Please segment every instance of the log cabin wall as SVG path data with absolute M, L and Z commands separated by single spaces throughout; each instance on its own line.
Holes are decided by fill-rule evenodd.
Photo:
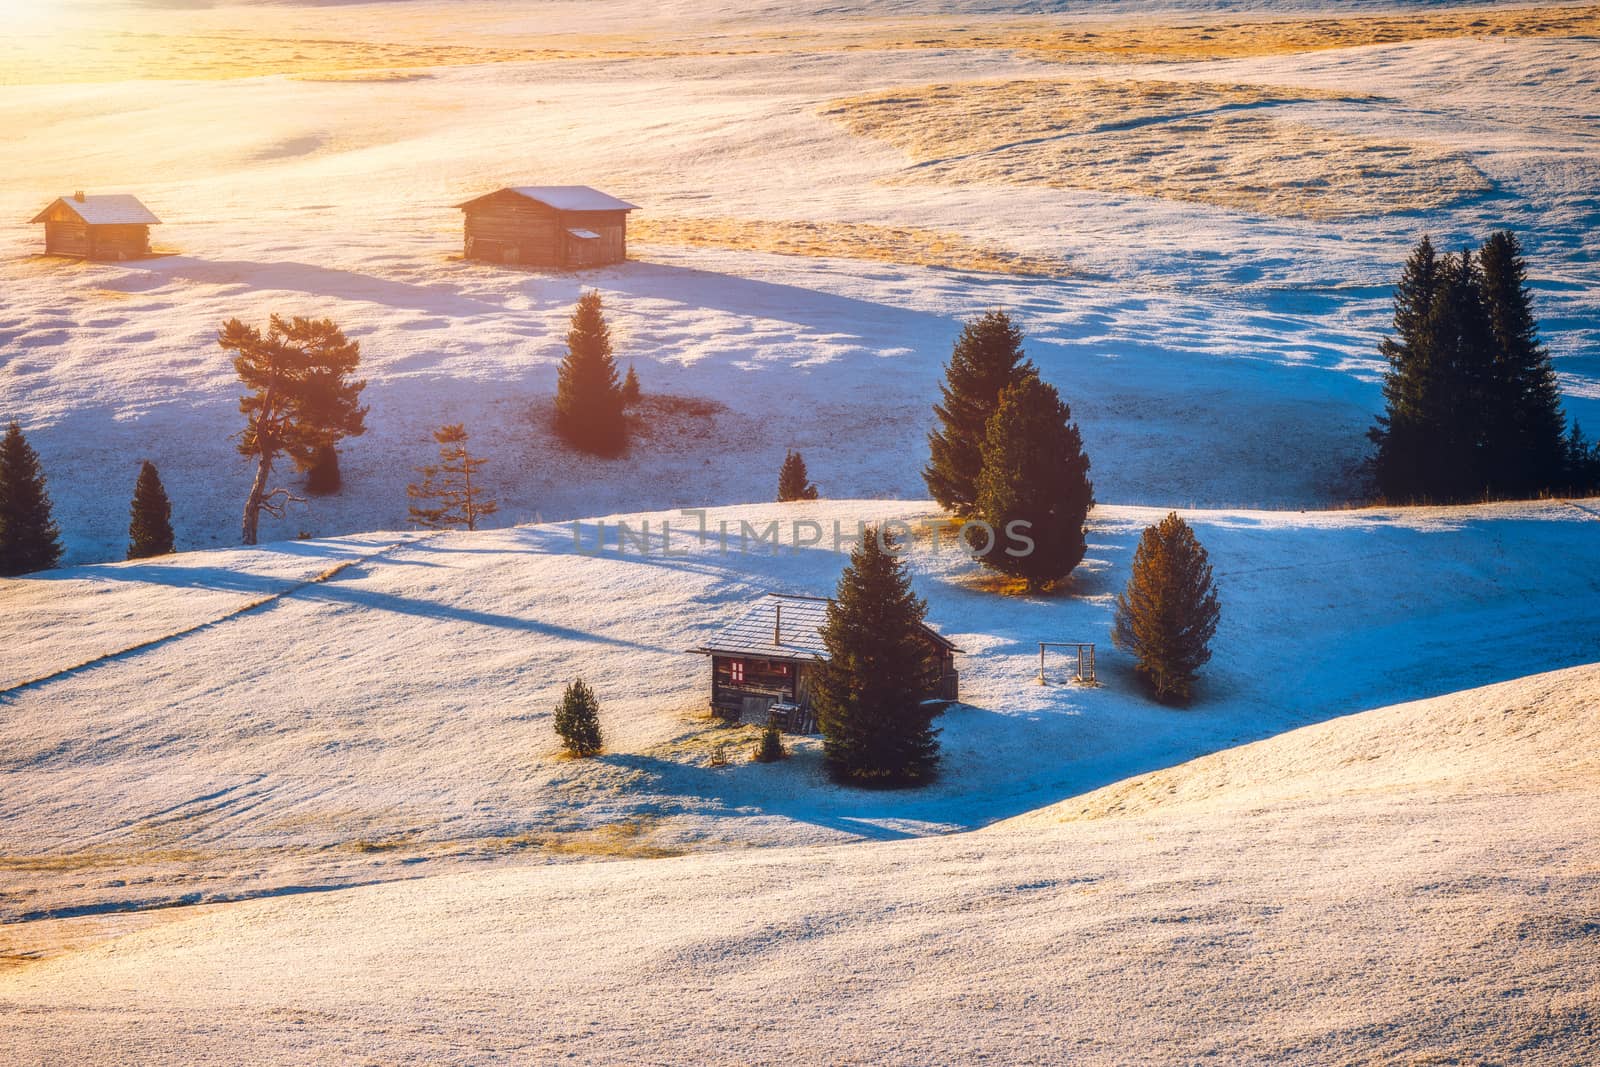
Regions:
M 773 700 L 795 700 L 797 676 L 804 671 L 804 665 L 787 662 L 717 655 L 713 657 L 712 710 L 721 717 L 736 721 L 744 715 L 746 698 L 769 702 Z
M 145 225 L 98 225 L 88 227 L 89 245 L 88 256 L 93 259 L 115 261 L 144 258 L 149 255 L 149 227 Z
M 89 234 L 89 226 L 75 216 L 64 219 L 49 218 L 45 224 L 45 250 L 47 254 L 73 256 L 86 258 L 90 255 Z
M 465 209 L 464 254 L 468 259 L 535 266 L 563 266 L 565 252 L 564 231 L 558 213 L 544 205 L 515 194 L 506 193 L 494 196 Z
M 464 209 L 465 218 L 463 256 L 480 261 L 543 267 L 591 266 L 621 262 L 626 259 L 626 211 L 561 212 L 511 191 L 491 196 Z M 588 230 L 598 235 L 597 241 L 569 237 L 568 230 Z

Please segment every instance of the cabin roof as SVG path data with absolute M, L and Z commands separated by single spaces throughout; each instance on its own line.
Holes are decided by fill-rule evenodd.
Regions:
M 768 594 L 749 606 L 742 616 L 714 633 L 703 646 L 692 650 L 698 653 L 747 656 L 757 658 L 825 661 L 827 653 L 821 634 L 830 600 L 825 598 L 785 594 Z M 947 650 L 960 651 L 955 645 L 924 624 L 923 629 L 931 639 Z
M 559 211 L 627 211 L 636 210 L 637 206 L 587 186 L 576 185 L 572 186 L 516 186 L 503 188 L 457 205 L 458 209 L 464 209 L 490 197 L 506 192 L 511 192 Z
M 57 204 L 64 204 L 88 225 L 126 225 L 161 224 L 160 220 L 134 196 L 123 194 L 86 195 L 82 200 L 69 196 L 61 197 L 51 203 L 33 219 L 32 223 L 43 223 Z

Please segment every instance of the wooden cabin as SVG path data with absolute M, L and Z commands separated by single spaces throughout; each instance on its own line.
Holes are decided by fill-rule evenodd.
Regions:
M 505 188 L 458 205 L 464 213 L 464 257 L 471 260 L 529 266 L 574 269 L 624 262 L 627 256 L 626 215 L 637 207 L 586 186 L 529 186 Z
M 816 732 L 816 719 L 811 707 L 810 686 L 814 670 L 828 659 L 821 633 L 830 600 L 821 598 L 770 593 L 752 605 L 740 618 L 721 629 L 695 652 L 712 658 L 711 708 L 714 713 L 730 721 L 764 723 L 777 716 L 781 728 L 798 733 Z M 954 664 L 954 654 L 962 650 L 930 628 L 923 625 L 931 657 L 939 664 L 939 678 L 926 698 L 950 701 L 959 700 L 959 675 Z
M 58 198 L 31 221 L 45 224 L 45 253 L 94 260 L 117 261 L 145 258 L 150 255 L 149 227 L 162 222 L 132 195 L 86 195 L 80 191 L 71 196 Z

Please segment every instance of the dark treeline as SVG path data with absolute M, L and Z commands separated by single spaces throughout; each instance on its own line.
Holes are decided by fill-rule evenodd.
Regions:
M 1502 231 L 1491 236 L 1478 250 L 1440 256 L 1425 236 L 1406 263 L 1396 289 L 1393 335 L 1380 346 L 1389 365 L 1384 384 L 1386 410 L 1368 435 L 1378 447 L 1373 466 L 1379 490 L 1389 502 L 1457 502 L 1487 498 L 1527 498 L 1550 492 L 1588 492 L 1600 482 L 1600 452 L 1588 445 L 1576 424 L 1568 432 L 1550 356 L 1540 341 L 1520 245 L 1513 233 Z

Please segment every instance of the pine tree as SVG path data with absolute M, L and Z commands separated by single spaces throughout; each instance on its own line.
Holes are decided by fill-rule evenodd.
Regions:
M 965 325 L 955 345 L 941 387 L 942 403 L 933 407 L 940 424 L 929 436 L 930 460 L 923 474 L 929 492 L 942 507 L 958 515 L 971 514 L 977 500 L 977 478 L 982 466 L 982 452 L 988 423 L 998 406 L 1000 394 L 1033 367 L 1021 351 L 1023 336 L 1003 311 L 995 310 Z
M 927 605 L 913 594 L 909 576 L 890 544 L 880 544 L 878 530 L 868 528 L 839 581 L 836 599 L 829 605 L 821 635 L 828 655 L 813 684 L 813 702 L 824 739 L 824 759 L 831 775 L 838 781 L 867 786 L 908 784 L 927 780 L 934 772 L 938 757 L 937 731 L 931 726 L 936 706 L 923 702 L 937 679 L 938 668 L 921 627 Z
M 1564 472 L 1561 485 L 1572 495 L 1588 495 L 1600 490 L 1600 441 L 1591 446 L 1578 423 L 1574 421 L 1564 443 Z
M 358 403 L 366 382 L 350 378 L 360 363 L 359 343 L 348 340 L 332 320 L 286 319 L 273 314 L 266 334 L 235 319 L 224 323 L 219 334 L 220 347 L 235 354 L 234 366 L 247 391 L 238 404 L 247 421 L 238 446 L 240 454 L 257 459 L 257 467 L 242 518 L 243 544 L 256 545 L 261 512 L 281 518 L 285 504 L 296 498 L 284 488 L 268 488 L 274 463 L 279 455 L 287 455 L 300 472 L 310 468 L 321 446 L 335 446 L 342 438 L 364 434 L 366 409 Z
M 556 430 L 561 437 L 576 448 L 599 455 L 614 456 L 623 451 L 626 444 L 626 422 L 624 414 L 624 400 L 613 357 L 609 328 L 604 319 L 600 294 L 592 290 L 581 296 L 572 316 L 567 340 L 568 350 L 559 370 L 556 400 Z
M 55 567 L 61 556 L 59 531 L 52 518 L 52 507 L 38 455 L 26 440 L 17 422 L 13 420 L 0 444 L 0 576 L 14 576 Z
M 306 478 L 306 491 L 316 495 L 331 495 L 340 492 L 342 488 L 342 477 L 337 448 L 331 444 L 318 446 Z
M 130 507 L 129 545 L 126 558 L 130 560 L 164 555 L 174 553 L 174 535 L 170 520 L 171 516 L 170 501 L 155 466 L 147 460 L 141 463 Z
M 1211 658 L 1210 644 L 1220 619 L 1220 607 L 1206 551 L 1185 522 L 1172 512 L 1160 524 L 1145 528 L 1135 553 L 1132 571 L 1126 590 L 1117 597 L 1112 637 L 1115 646 L 1136 655 L 1136 672 L 1145 678 L 1159 701 L 1174 703 L 1188 703 L 1199 671 Z
M 594 693 L 581 678 L 571 683 L 565 690 L 562 700 L 555 710 L 554 727 L 568 754 L 577 757 L 590 757 L 602 751 L 603 741 L 599 720 L 599 705 Z
M 415 525 L 432 529 L 462 527 L 475 531 L 480 520 L 497 512 L 497 502 L 487 497 L 473 478 L 489 460 L 471 455 L 467 447 L 468 434 L 463 424 L 446 424 L 432 433 L 439 446 L 439 463 L 415 468 L 423 476 L 423 482 L 409 485 L 406 493 L 412 501 L 436 501 L 438 506 L 420 506 L 415 502 L 409 507 L 410 520 Z
M 1389 365 L 1382 388 L 1387 409 L 1367 435 L 1377 447 L 1374 468 L 1381 493 L 1393 500 L 1408 500 L 1423 494 L 1430 467 L 1423 454 L 1432 429 L 1429 425 L 1434 398 L 1433 365 L 1424 344 L 1423 330 L 1440 287 L 1441 266 L 1430 239 L 1424 235 L 1406 263 L 1396 289 L 1393 317 L 1395 336 L 1383 339 L 1379 348 Z
M 990 526 L 994 536 L 973 549 L 989 549 L 979 558 L 987 567 L 1025 579 L 1030 591 L 1036 591 L 1072 572 L 1086 552 L 1084 526 L 1093 503 L 1093 489 L 1078 427 L 1070 421 L 1071 412 L 1052 385 L 1044 383 L 1031 369 L 1002 394 L 1000 405 L 988 424 L 974 514 Z M 1017 530 L 1033 541 L 1032 549 L 1006 535 L 1014 523 L 1028 523 Z
M 1491 235 L 1477 254 L 1484 302 L 1495 348 L 1492 378 L 1492 400 L 1485 415 L 1488 490 L 1496 496 L 1529 497 L 1561 480 L 1565 456 L 1565 421 L 1558 384 L 1548 352 L 1540 342 L 1519 241 L 1509 230 Z
M 1426 464 L 1422 497 L 1443 502 L 1459 502 L 1480 498 L 1486 489 L 1489 460 L 1484 431 L 1497 404 L 1493 381 L 1494 345 L 1488 314 L 1483 304 L 1481 283 L 1473 257 L 1464 251 L 1443 261 L 1441 283 L 1423 327 L 1423 345 L 1432 363 L 1431 393 L 1425 407 L 1433 436 L 1421 445 Z
M 622 384 L 622 399 L 625 407 L 632 407 L 640 402 L 641 394 L 641 387 L 634 367 L 631 363 Z
M 800 453 L 788 450 L 780 470 L 777 500 L 781 502 L 812 500 L 818 499 L 818 491 L 816 486 L 810 482 L 806 465 Z
M 782 741 L 781 735 L 775 720 L 769 720 L 752 755 L 753 762 L 766 763 L 776 762 L 788 757 Z

